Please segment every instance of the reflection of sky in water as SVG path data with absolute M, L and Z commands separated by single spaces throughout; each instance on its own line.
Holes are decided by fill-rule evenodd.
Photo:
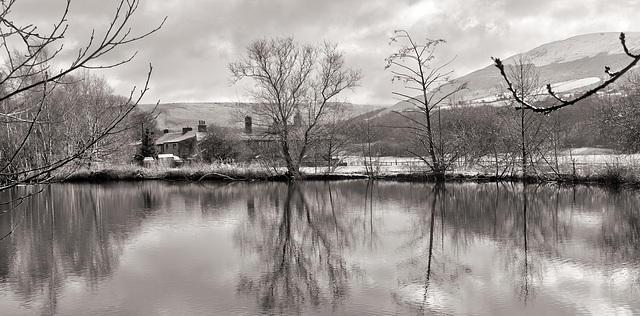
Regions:
M 177 217 L 172 213 L 166 213 L 167 217 L 157 217 L 158 221 L 145 223 L 144 232 L 133 242 L 127 246 L 121 260 L 119 270 L 101 284 L 99 291 L 92 293 L 87 292 L 81 293 L 81 301 L 85 302 L 84 307 L 68 313 L 77 314 L 89 310 L 101 314 L 120 310 L 128 314 L 161 315 L 201 315 L 214 311 L 222 315 L 237 311 L 237 298 L 234 289 L 237 276 L 242 266 L 237 264 L 241 258 L 234 249 L 230 236 L 234 233 L 233 221 L 228 218 L 209 222 L 205 224 L 190 217 Z M 116 307 L 112 305 L 114 301 L 119 303 Z
M 638 291 L 639 267 L 624 267 L 604 272 L 600 266 L 590 266 L 560 258 L 547 258 L 536 252 L 529 254 L 529 298 L 525 310 L 521 304 L 522 290 L 513 287 L 522 287 L 525 281 L 517 280 L 524 267 L 524 253 L 522 249 L 510 248 L 505 252 L 506 246 L 484 238 L 475 238 L 466 247 L 466 251 L 456 253 L 455 264 L 464 267 L 464 273 L 456 274 L 455 268 L 449 267 L 434 270 L 434 276 L 440 273 L 445 274 L 430 283 L 425 300 L 425 283 L 401 285 L 394 291 L 406 305 L 425 306 L 433 310 L 455 315 L 476 314 L 489 315 L 493 314 L 546 315 L 583 313 L 593 315 L 632 315 L 640 305 L 630 306 L 627 304 L 634 301 Z M 451 249 L 446 249 L 446 255 L 436 254 L 446 257 L 452 253 Z M 456 278 L 455 287 L 446 281 Z M 635 289 L 637 293 L 629 293 L 628 289 Z M 510 256 L 518 260 L 510 260 Z
M 610 196 L 599 189 L 583 188 L 576 192 L 548 188 L 537 191 L 529 201 L 525 236 L 520 187 L 502 187 L 498 193 L 495 185 L 451 184 L 434 204 L 431 185 L 387 182 L 367 188 L 365 181 L 331 183 L 331 187 L 321 182 L 305 183 L 292 191 L 286 184 L 241 184 L 230 186 L 165 185 L 161 183 L 141 188 L 127 187 L 125 193 L 114 187 L 92 191 L 91 186 L 76 189 L 101 202 L 102 213 L 84 212 L 86 205 L 74 207 L 73 221 L 101 213 L 105 229 L 89 228 L 72 246 L 71 251 L 93 251 L 87 262 L 70 258 L 64 244 L 54 242 L 64 231 L 55 230 L 52 248 L 46 238 L 34 238 L 42 229 L 34 224 L 25 225 L 23 233 L 17 231 L 14 252 L 5 254 L 15 260 L 41 260 L 48 268 L 13 271 L 0 281 L 0 308 L 9 314 L 31 314 L 41 311 L 54 311 L 62 315 L 114 314 L 175 315 L 285 313 L 363 315 L 421 314 L 430 312 L 461 315 L 525 315 L 560 314 L 629 315 L 640 312 L 639 293 L 640 267 L 633 232 L 634 212 L 620 209 L 620 196 Z M 312 305 L 304 291 L 294 295 L 301 302 L 277 302 L 285 296 L 269 297 L 267 285 L 279 287 L 274 293 L 286 295 L 286 286 L 317 282 L 319 305 Z M 429 283 L 426 287 L 432 205 L 436 205 Z M 308 270 L 308 281 L 277 279 L 302 275 L 298 273 L 280 274 L 282 269 L 296 269 L 301 265 Z M 112 258 L 117 262 L 106 269 L 87 269 L 105 258 Z M 331 287 L 345 280 L 347 286 L 332 294 Z M 38 258 L 38 249 L 52 249 L 52 255 Z M 121 197 L 114 209 L 105 198 Z M 346 280 L 339 279 L 336 269 L 344 269 Z M 589 196 L 588 202 L 579 207 L 580 196 Z M 146 194 L 143 203 L 136 202 L 141 191 Z M 28 240 L 31 247 L 17 247 Z M 66 215 L 58 214 L 58 221 L 63 222 Z M 274 299 L 268 305 L 261 299 Z M 102 242 L 113 246 L 100 248 Z M 271 277 L 280 283 L 268 283 Z

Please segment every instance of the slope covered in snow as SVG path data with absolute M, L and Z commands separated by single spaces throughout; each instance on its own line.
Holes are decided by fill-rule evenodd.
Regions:
M 570 38 L 545 44 L 523 54 L 530 59 L 536 67 L 539 67 L 551 64 L 567 63 L 583 59 L 592 59 L 599 55 L 608 55 L 625 54 L 619 39 L 619 33 L 607 32 L 609 33 L 598 33 L 575 36 Z M 630 50 L 634 51 L 640 48 L 640 32 L 625 33 L 627 45 Z M 518 54 L 505 60 L 505 63 L 511 63 L 519 58 L 522 54 Z
M 548 84 L 557 87 L 559 92 L 565 93 L 584 90 L 599 83 L 603 79 L 608 76 L 603 72 L 606 65 L 615 71 L 628 64 L 632 60 L 625 54 L 619 39 L 620 33 L 608 32 L 581 35 L 545 44 L 526 52 L 503 59 L 503 63 L 508 66 L 512 65 L 524 54 L 524 60 L 529 60 L 535 65 L 539 74 L 539 80 L 541 91 Z M 468 103 L 478 103 L 495 102 L 504 90 L 504 81 L 496 67 L 492 64 L 456 79 L 460 82 L 467 82 L 468 89 L 456 94 L 455 99 Z M 631 52 L 640 53 L 640 32 L 627 32 L 626 37 L 626 43 Z M 393 111 L 400 111 L 413 108 L 412 104 L 402 101 L 384 111 L 381 115 Z

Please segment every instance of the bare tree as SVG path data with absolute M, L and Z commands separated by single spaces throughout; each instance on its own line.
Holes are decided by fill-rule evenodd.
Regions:
M 363 164 L 365 168 L 365 173 L 370 176 L 374 176 L 379 173 L 380 165 L 379 161 L 380 153 L 380 147 L 379 143 L 383 136 L 383 130 L 381 126 L 375 125 L 371 118 L 356 122 L 352 127 L 350 132 L 353 136 L 353 140 L 360 145 L 360 149 L 363 159 Z
M 59 87 L 53 93 L 48 96 L 45 108 L 47 115 L 46 123 L 48 135 L 46 139 L 56 139 L 51 149 L 54 159 L 63 157 L 81 148 L 100 135 L 112 118 L 120 116 L 129 109 L 130 105 L 126 97 L 116 95 L 105 79 L 88 70 L 83 70 L 67 76 Z M 80 164 L 89 166 L 94 162 L 109 160 L 115 160 L 116 156 L 124 154 L 129 143 L 140 138 L 140 116 L 135 108 L 117 127 L 103 137 L 86 151 L 77 160 Z M 129 160 L 134 152 L 130 152 Z
M 328 112 L 320 127 L 318 132 L 324 141 L 319 144 L 315 151 L 315 156 L 320 155 L 319 161 L 327 164 L 326 172 L 330 173 L 336 169 L 340 161 L 337 157 L 349 145 L 354 135 L 350 132 L 354 125 L 348 122 L 353 119 L 354 115 L 345 104 L 338 104 L 333 111 Z M 317 165 L 318 159 L 314 159 Z
M 515 91 L 519 99 L 524 101 L 530 105 L 537 101 L 540 94 L 539 76 L 539 72 L 531 60 L 521 54 L 518 59 L 515 60 L 515 64 L 507 69 L 508 78 L 510 78 L 511 85 L 507 89 Z M 529 175 L 527 168 L 532 162 L 532 151 L 540 145 L 538 142 L 542 124 L 539 117 L 533 115 L 519 106 L 520 111 L 518 129 L 519 138 L 518 140 L 521 157 L 521 165 L 522 177 L 525 178 Z
M 591 96 L 608 86 L 623 76 L 627 72 L 633 68 L 640 60 L 640 54 L 632 54 L 629 50 L 626 44 L 625 34 L 621 33 L 619 38 L 625 54 L 632 59 L 630 63 L 617 72 L 611 72 L 611 68 L 605 65 L 605 73 L 609 75 L 609 79 L 602 82 L 602 83 L 595 87 L 570 100 L 563 99 L 553 91 L 551 84 L 547 84 L 546 87 L 548 95 L 551 96 L 554 101 L 553 103 L 546 103 L 542 105 L 538 105 L 523 99 L 518 95 L 518 91 L 508 77 L 504 65 L 500 59 L 492 57 L 495 65 L 499 70 L 507 85 L 507 89 L 511 92 L 512 98 L 524 108 L 533 111 L 547 114 L 558 109 L 574 104 Z
M 422 149 L 426 150 L 428 158 L 416 150 L 410 150 L 411 153 L 417 156 L 427 164 L 435 175 L 437 181 L 444 181 L 446 171 L 456 158 L 448 154 L 435 138 L 433 124 L 434 112 L 440 110 L 440 106 L 445 105 L 454 94 L 466 88 L 466 83 L 461 84 L 450 78 L 454 70 L 445 70 L 454 59 L 437 66 L 430 65 L 435 58 L 434 54 L 438 45 L 446 42 L 442 39 L 433 40 L 427 38 L 424 44 L 415 41 L 406 30 L 396 30 L 389 44 L 403 42 L 400 49 L 386 59 L 387 63 L 385 70 L 390 68 L 393 75 L 392 82 L 397 80 L 403 83 L 406 89 L 419 95 L 415 96 L 410 93 L 393 92 L 394 95 L 416 106 L 422 118 L 417 119 L 410 115 L 400 112 L 396 112 L 412 123 L 408 128 L 412 130 Z
M 357 86 L 362 76 L 360 71 L 346 67 L 343 53 L 337 50 L 337 46 L 326 42 L 319 46 L 314 46 L 296 43 L 292 37 L 285 38 L 261 39 L 254 41 L 247 46 L 247 56 L 229 64 L 229 68 L 232 74 L 232 83 L 245 78 L 253 79 L 256 85 L 249 93 L 255 103 L 250 104 L 251 110 L 263 123 L 270 125 L 270 130 L 276 137 L 290 177 L 295 178 L 300 175 L 300 166 L 309 149 L 317 145 L 321 140 L 317 132 L 327 113 L 333 111 L 338 104 L 334 102 L 337 96 L 346 89 L 351 89 Z
M 5 141 L 7 145 L 0 160 L 0 191 L 22 183 L 44 181 L 51 172 L 81 157 L 94 148 L 103 139 L 118 130 L 119 124 L 132 112 L 147 90 L 152 68 L 151 65 L 144 85 L 139 91 L 134 87 L 128 97 L 119 100 L 111 106 L 118 109 L 115 114 L 102 118 L 102 122 L 91 135 L 69 151 L 66 155 L 36 163 L 27 163 L 19 157 L 25 157 L 31 143 L 37 141 L 35 135 L 41 126 L 49 124 L 48 100 L 59 87 L 65 83 L 68 76 L 82 69 L 102 69 L 116 67 L 127 63 L 133 59 L 135 54 L 121 60 L 109 63 L 101 63 L 105 56 L 123 46 L 132 44 L 159 30 L 164 25 L 164 19 L 157 27 L 136 36 L 129 26 L 138 8 L 139 0 L 121 0 L 104 32 L 92 31 L 85 43 L 69 63 L 61 59 L 65 48 L 62 44 L 68 28 L 67 18 L 72 0 L 67 0 L 61 14 L 50 29 L 40 29 L 35 25 L 22 26 L 13 22 L 11 16 L 12 10 L 16 0 L 2 1 L 2 11 L 0 15 L 0 57 L 4 62 L 1 72 L 0 83 L 0 117 L 6 128 Z M 63 66 L 59 69 L 53 69 L 54 64 Z

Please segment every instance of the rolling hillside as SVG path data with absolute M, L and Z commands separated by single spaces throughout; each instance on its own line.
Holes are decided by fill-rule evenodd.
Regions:
M 194 127 L 197 125 L 199 120 L 204 120 L 208 124 L 214 124 L 220 126 L 241 126 L 242 119 L 237 119 L 235 113 L 237 112 L 235 103 L 219 103 L 213 102 L 209 103 L 162 103 L 157 106 L 154 104 L 139 104 L 140 110 L 147 112 L 154 111 L 159 129 L 179 130 L 183 127 L 189 126 Z
M 207 125 L 212 124 L 225 127 L 239 128 L 243 128 L 244 124 L 244 119 L 236 103 L 228 102 L 208 102 L 206 103 L 173 103 L 159 104 L 156 109 L 156 104 L 140 104 L 139 109 L 146 112 L 154 111 L 159 128 L 162 129 L 178 130 L 187 126 L 195 127 L 199 120 L 205 120 Z M 350 104 L 354 115 L 359 115 L 384 108 L 378 105 L 366 105 Z

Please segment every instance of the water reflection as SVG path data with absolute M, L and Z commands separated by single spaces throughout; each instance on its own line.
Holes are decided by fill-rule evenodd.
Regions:
M 429 207 L 422 214 L 419 219 L 414 225 L 412 231 L 413 235 L 401 248 L 410 251 L 414 255 L 399 264 L 399 268 L 411 268 L 408 275 L 398 280 L 406 289 L 410 285 L 414 285 L 413 288 L 418 291 L 418 285 L 422 285 L 422 300 L 406 301 L 406 297 L 398 294 L 402 292 L 394 292 L 393 297 L 397 304 L 401 305 L 408 303 L 411 310 L 423 314 L 427 311 L 433 313 L 436 307 L 433 301 L 434 295 L 429 291 L 431 282 L 435 281 L 438 285 L 442 285 L 442 280 L 438 274 L 432 281 L 432 262 L 437 261 L 434 257 L 434 240 L 436 216 L 436 206 L 441 195 L 446 193 L 444 184 L 439 184 L 424 193 L 431 198 L 431 202 L 424 205 Z M 439 239 L 444 249 L 444 221 L 442 221 Z M 445 206 L 441 202 L 440 207 L 440 218 L 444 220 L 445 210 Z M 421 271 L 426 271 L 423 281 L 420 273 Z
M 108 187 L 99 188 L 84 186 L 52 186 L 44 189 L 42 193 L 25 200 L 21 206 L 15 210 L 5 213 L 0 220 L 0 230 L 7 233 L 14 227 L 19 227 L 11 235 L 0 244 L 0 266 L 0 277 L 13 293 L 28 305 L 39 297 L 43 299 L 42 310 L 44 314 L 54 314 L 57 308 L 59 290 L 68 279 L 74 277 L 82 279 L 89 288 L 96 289 L 100 281 L 111 273 L 117 266 L 128 231 L 131 226 L 127 211 L 121 211 L 131 206 L 128 199 L 111 199 Z M 34 187 L 19 188 L 23 191 L 39 189 Z M 4 195 L 3 199 L 11 200 L 12 195 Z M 27 192 L 12 192 L 20 195 Z M 114 226 L 123 228 L 114 230 Z M 6 205 L 9 210 L 13 205 Z
M 320 187 L 297 182 L 288 184 L 283 197 L 278 194 L 271 195 L 274 207 L 261 209 L 257 212 L 248 207 L 252 220 L 239 228 L 235 240 L 239 247 L 257 253 L 260 264 L 258 273 L 253 274 L 243 273 L 237 287 L 238 294 L 255 296 L 262 311 L 284 313 L 301 312 L 308 306 L 315 308 L 326 303 L 334 310 L 348 297 L 349 291 L 348 277 L 350 272 L 343 256 L 344 251 L 356 243 L 355 226 L 359 220 L 353 217 L 345 216 L 345 212 L 338 211 L 334 191 L 330 183 Z M 279 205 L 281 199 L 283 204 Z
M 116 183 L 101 185 L 55 185 L 44 187 L 42 193 L 24 200 L 15 210 L 0 215 L 0 235 L 16 230 L 0 243 L 0 310 L 9 314 L 53 314 L 76 315 L 108 313 L 146 315 L 169 314 L 384 314 L 528 315 L 551 314 L 640 314 L 640 242 L 640 200 L 636 190 L 611 191 L 589 186 L 568 187 L 503 183 L 445 185 L 368 181 L 343 181 L 339 182 L 171 184 L 162 182 Z M 23 187 L 0 194 L 0 204 L 39 188 Z
M 624 192 L 625 199 L 622 204 L 617 197 L 609 201 L 608 191 L 584 187 L 568 188 L 507 184 L 482 185 L 449 185 L 444 191 L 435 189 L 429 194 L 430 200 L 413 226 L 411 236 L 403 247 L 408 259 L 399 264 L 399 269 L 404 272 L 398 279 L 399 287 L 392 292 L 395 302 L 412 313 L 479 314 L 543 314 L 574 313 L 578 311 L 601 314 L 637 311 L 638 306 L 628 293 L 638 294 L 638 253 L 620 253 L 617 249 L 637 248 L 638 232 L 632 225 L 638 217 L 637 200 L 634 192 Z M 617 235 L 618 246 L 604 245 L 611 235 Z M 610 252 L 617 252 L 617 256 L 613 261 Z M 617 272 L 607 270 L 616 265 Z M 616 273 L 630 278 L 614 277 Z

